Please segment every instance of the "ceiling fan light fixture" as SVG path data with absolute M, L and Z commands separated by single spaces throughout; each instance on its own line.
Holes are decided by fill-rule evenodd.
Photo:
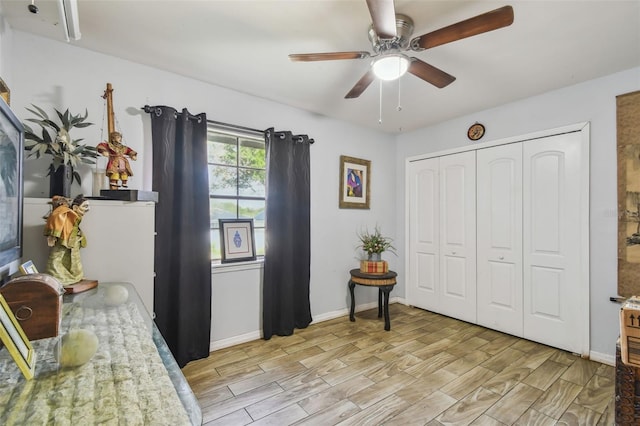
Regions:
M 410 59 L 406 56 L 402 54 L 393 54 L 382 56 L 374 61 L 372 65 L 372 70 L 376 77 L 382 80 L 389 81 L 396 80 L 406 73 L 410 63 Z

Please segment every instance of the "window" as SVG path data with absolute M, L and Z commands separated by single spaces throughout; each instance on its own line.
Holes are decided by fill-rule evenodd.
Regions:
M 257 256 L 264 256 L 265 218 L 265 182 L 266 176 L 265 147 L 264 136 L 262 132 L 248 130 L 231 126 L 209 123 L 208 132 L 208 161 L 211 231 L 211 258 L 215 261 L 221 259 L 221 249 L 218 219 L 249 218 L 254 219 L 255 242 Z

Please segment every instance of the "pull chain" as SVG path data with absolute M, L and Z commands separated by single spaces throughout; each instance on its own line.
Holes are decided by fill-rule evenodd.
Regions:
M 382 124 L 382 80 L 379 79 L 379 124 Z
M 402 109 L 401 102 L 401 84 L 400 82 L 401 78 L 398 78 L 398 101 L 397 110 L 399 113 Z

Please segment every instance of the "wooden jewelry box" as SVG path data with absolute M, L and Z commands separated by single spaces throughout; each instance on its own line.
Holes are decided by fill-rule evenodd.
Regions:
M 4 297 L 26 335 L 29 340 L 35 340 L 58 336 L 61 321 L 62 307 L 62 296 L 64 292 L 64 288 L 60 282 L 50 275 L 37 273 L 20 276 L 13 279 L 0 288 L 0 292 Z

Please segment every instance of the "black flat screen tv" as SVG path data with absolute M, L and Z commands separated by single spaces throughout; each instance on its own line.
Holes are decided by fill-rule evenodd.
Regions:
M 8 277 L 17 272 L 22 255 L 23 239 L 22 227 L 23 215 L 23 162 L 24 140 L 24 128 L 18 119 L 4 100 L 0 98 L 0 285 L 4 284 Z

